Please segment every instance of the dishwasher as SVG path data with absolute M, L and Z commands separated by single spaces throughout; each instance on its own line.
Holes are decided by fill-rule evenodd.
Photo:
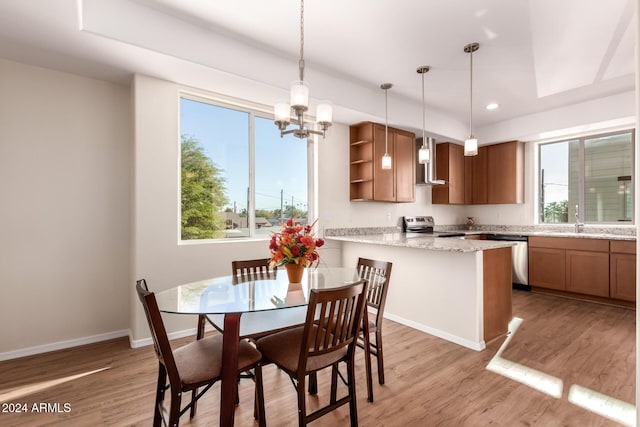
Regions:
M 524 235 L 510 234 L 487 234 L 487 240 L 516 242 L 516 244 L 512 248 L 512 276 L 513 288 L 527 290 L 532 290 L 528 282 L 528 236 Z

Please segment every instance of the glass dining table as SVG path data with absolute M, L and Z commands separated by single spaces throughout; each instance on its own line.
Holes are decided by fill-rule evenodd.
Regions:
M 234 421 L 234 413 L 237 389 L 238 345 L 240 337 L 251 333 L 282 329 L 287 326 L 293 326 L 304 322 L 304 316 L 299 313 L 307 305 L 311 289 L 329 289 L 351 284 L 361 280 L 355 268 L 339 268 L 320 267 L 312 269 L 306 268 L 300 283 L 290 283 L 284 270 L 254 275 L 218 277 L 185 284 L 156 293 L 156 298 L 160 311 L 168 313 L 208 316 L 216 316 L 223 320 L 223 335 L 220 422 L 220 426 L 232 426 Z M 368 399 L 373 402 L 370 353 L 365 351 Z M 365 309 L 363 324 L 364 349 L 369 349 L 368 315 Z M 253 317 L 253 322 L 248 326 L 241 324 L 241 315 L 251 313 L 244 317 Z M 263 317 L 268 321 L 260 320 L 261 313 L 265 313 Z M 256 327 L 261 327 L 263 331 L 257 331 Z M 297 314 L 291 315 L 297 310 Z

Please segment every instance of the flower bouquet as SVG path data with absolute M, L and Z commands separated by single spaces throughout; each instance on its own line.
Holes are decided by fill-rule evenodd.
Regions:
M 317 248 L 324 246 L 324 240 L 320 238 L 316 239 L 312 232 L 317 220 L 310 225 L 295 225 L 295 218 L 291 218 L 284 223 L 279 233 L 273 233 L 269 244 L 269 248 L 271 253 L 271 265 L 281 266 L 284 265 L 287 269 L 291 283 L 299 283 L 303 272 L 303 268 L 316 265 L 320 262 Z M 295 270 L 299 276 L 293 276 L 289 272 Z

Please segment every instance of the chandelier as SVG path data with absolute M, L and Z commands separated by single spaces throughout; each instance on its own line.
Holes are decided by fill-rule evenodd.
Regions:
M 299 80 L 292 82 L 290 92 L 290 102 L 277 102 L 274 106 L 274 114 L 275 118 L 274 122 L 280 131 L 281 137 L 288 134 L 292 134 L 298 138 L 309 138 L 312 134 L 325 136 L 325 132 L 332 125 L 332 108 L 330 104 L 326 103 L 321 103 L 317 106 L 316 115 L 316 122 L 317 126 L 320 130 L 311 129 L 305 126 L 304 113 L 308 111 L 309 91 L 309 87 L 304 81 L 304 70 L 305 66 L 304 55 L 304 0 L 301 0 L 300 19 L 300 48 L 299 71 Z M 291 123 L 298 126 L 288 130 L 286 129 Z

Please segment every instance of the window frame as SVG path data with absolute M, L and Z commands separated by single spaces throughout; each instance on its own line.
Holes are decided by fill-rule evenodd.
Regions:
M 549 223 L 541 221 L 541 217 L 544 211 L 544 207 L 541 203 L 541 188 L 542 184 L 541 163 L 541 150 L 544 145 L 574 141 L 578 140 L 578 151 L 579 171 L 578 180 L 579 210 L 580 222 L 589 225 L 600 226 L 635 226 L 635 202 L 636 194 L 635 190 L 631 192 L 633 203 L 631 203 L 632 212 L 630 221 L 585 221 L 585 140 L 588 140 L 629 133 L 631 134 L 631 157 L 632 161 L 631 174 L 631 182 L 636 186 L 635 166 L 636 161 L 635 154 L 636 150 L 635 143 L 635 135 L 636 129 L 633 127 L 627 127 L 619 129 L 575 135 L 569 135 L 560 139 L 538 141 L 536 145 L 536 159 L 535 163 L 536 173 L 536 196 L 534 206 L 534 216 L 536 224 L 546 226 L 558 226 L 575 224 L 570 220 L 574 214 L 570 208 L 568 213 L 569 217 L 567 223 Z
M 179 245 L 183 245 L 261 241 L 267 241 L 271 236 L 256 233 L 255 214 L 255 124 L 254 119 L 258 117 L 274 121 L 274 115 L 273 108 L 265 105 L 216 93 L 205 93 L 190 89 L 180 89 L 177 94 L 178 115 L 177 138 L 177 195 L 177 239 Z M 249 237 L 182 240 L 182 216 L 181 204 L 182 198 L 182 190 L 181 171 L 182 167 L 181 150 L 181 112 L 180 103 L 182 99 L 209 104 L 218 107 L 243 112 L 249 114 L 249 208 L 247 215 Z M 317 147 L 317 136 L 313 135 L 308 141 L 299 141 L 307 144 L 307 210 L 309 219 L 317 217 L 316 171 Z M 315 126 L 315 123 L 305 121 L 308 126 Z

